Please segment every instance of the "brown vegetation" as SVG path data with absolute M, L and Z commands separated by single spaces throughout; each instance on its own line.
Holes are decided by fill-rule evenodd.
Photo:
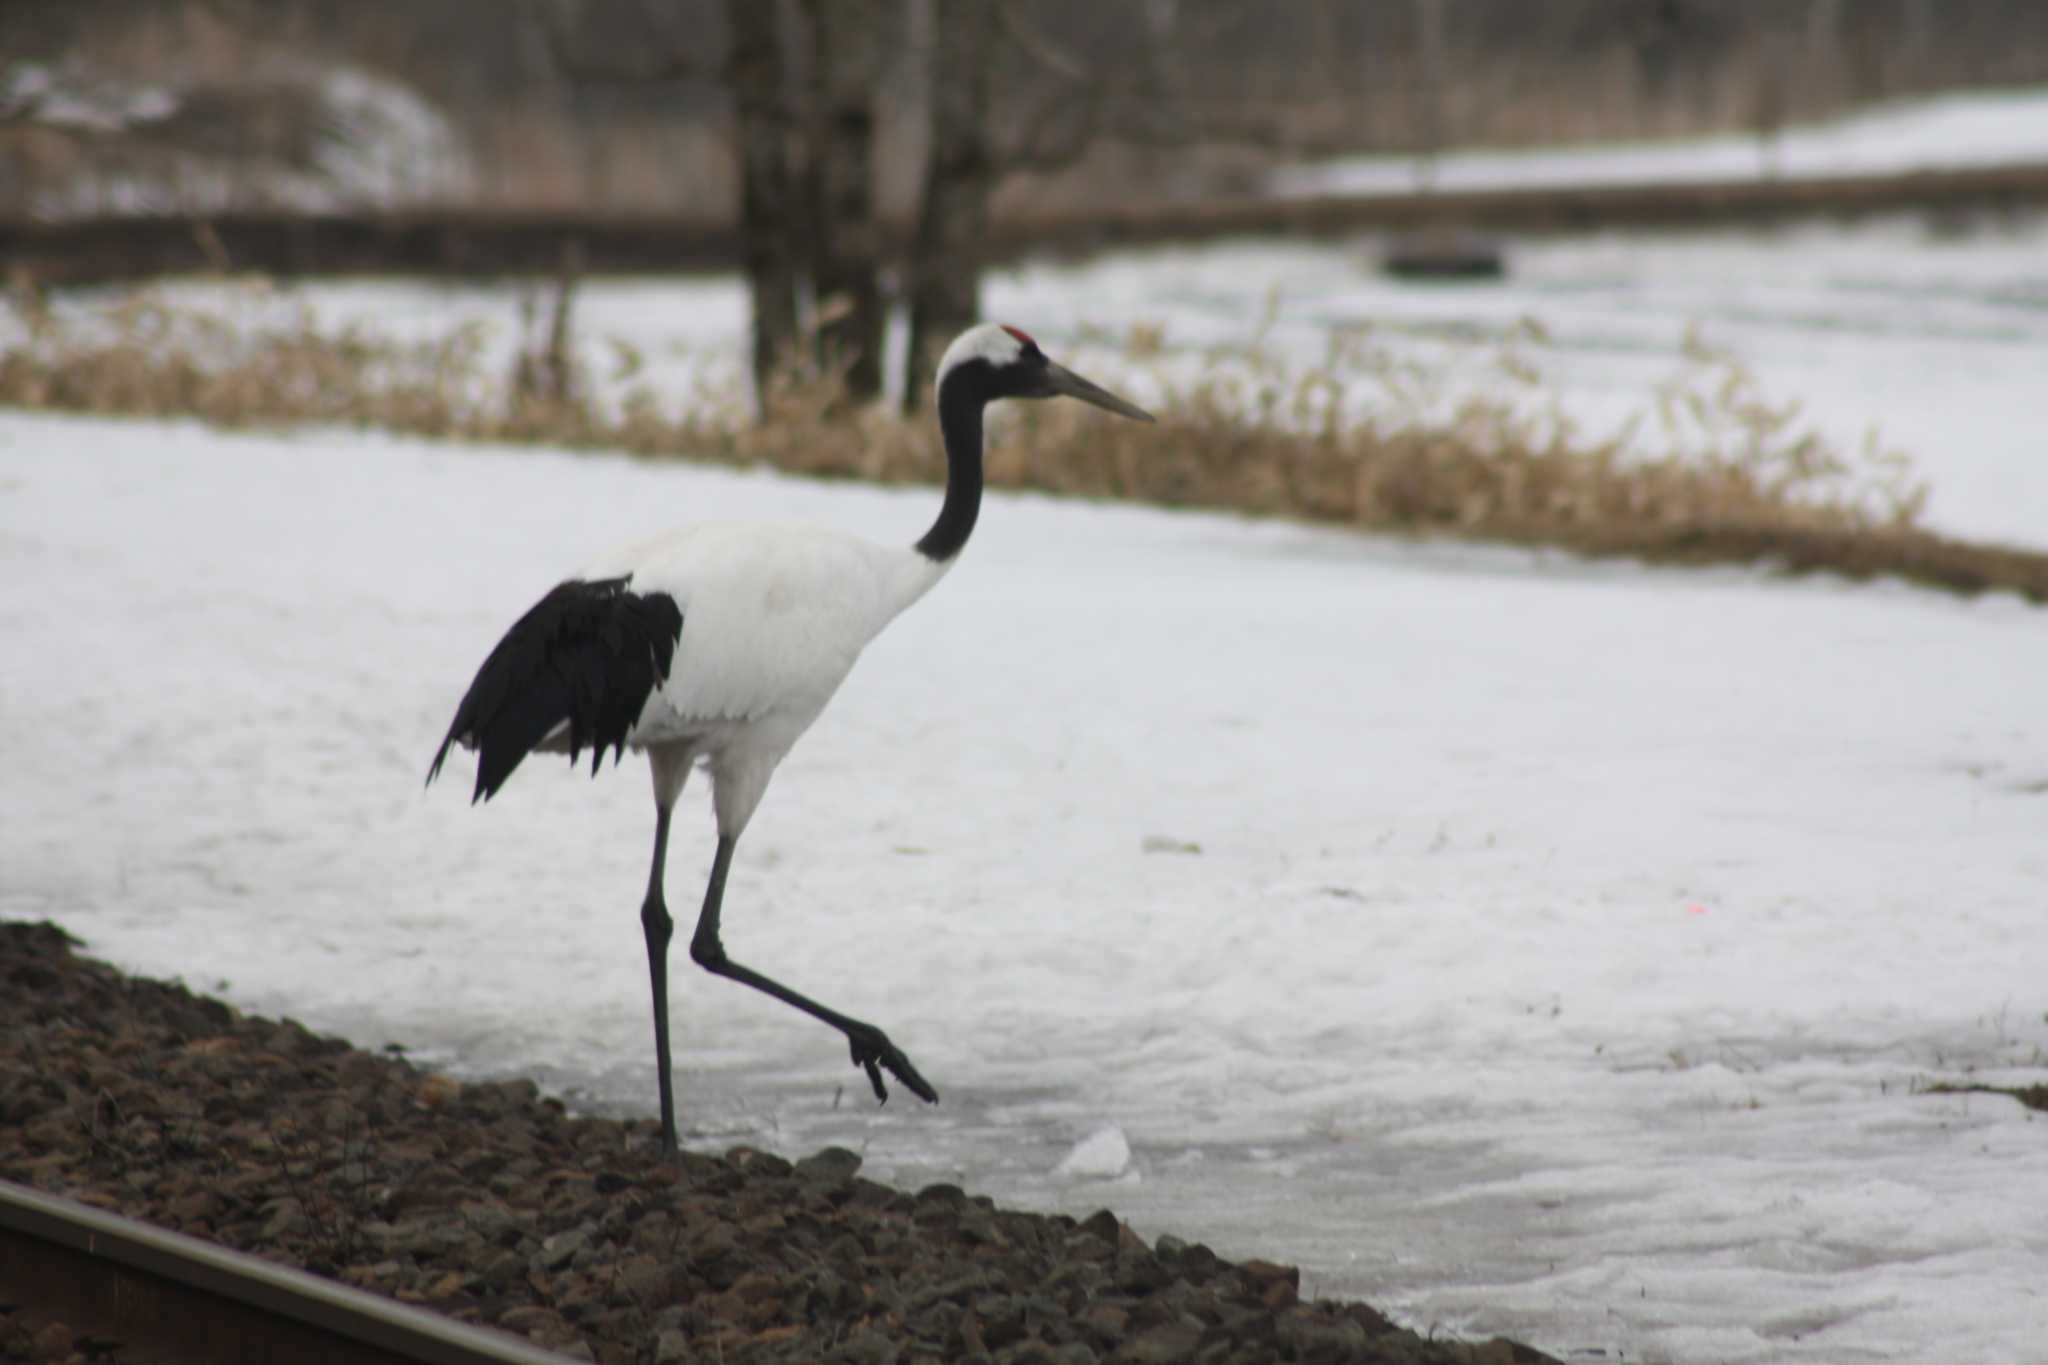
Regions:
M 987 466 L 993 486 L 1288 517 L 1402 533 L 1443 535 L 1682 563 L 1756 562 L 1863 577 L 1890 575 L 1959 591 L 2006 589 L 2048 602 L 2048 554 L 1947 540 L 1918 525 L 1922 496 L 1902 458 L 1874 447 L 1846 452 L 1799 428 L 1796 407 L 1769 403 L 1737 361 L 1692 341 L 1685 369 L 1656 394 L 1632 431 L 1595 439 L 1563 417 L 1525 356 L 1542 334 L 1528 324 L 1500 345 L 1486 389 L 1462 398 L 1365 331 L 1339 334 L 1319 367 L 1292 372 L 1253 346 L 1203 358 L 1194 379 L 1178 378 L 1152 329 L 1115 339 L 1123 381 L 1160 395 L 1158 426 L 1096 423 L 1062 405 L 1023 405 L 998 422 Z M 808 476 L 933 483 L 943 476 L 944 458 L 931 424 L 874 406 L 850 411 L 836 374 L 786 367 L 754 416 L 744 392 L 662 395 L 638 381 L 598 394 L 574 381 L 565 322 L 558 321 L 507 376 L 487 372 L 485 330 L 474 324 L 426 341 L 401 342 L 356 328 L 322 329 L 309 315 L 262 328 L 141 292 L 62 317 L 24 298 L 18 339 L 0 349 L 0 404 L 40 410 L 201 419 L 227 426 L 327 423 L 362 425 L 445 439 L 526 442 L 775 467 Z M 613 343 L 630 371 L 632 348 Z

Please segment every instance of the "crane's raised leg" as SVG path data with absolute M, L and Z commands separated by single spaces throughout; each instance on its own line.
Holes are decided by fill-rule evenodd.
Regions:
M 802 1011 L 842 1032 L 848 1038 L 853 1063 L 866 1071 L 878 1100 L 886 1102 L 887 1090 L 880 1073 L 885 1069 L 921 1099 L 936 1103 L 937 1093 L 899 1049 L 875 1026 L 844 1016 L 728 958 L 720 940 L 720 912 L 726 878 L 737 836 L 720 835 L 703 907 L 691 944 L 691 958 L 708 971 L 757 989 Z M 665 1027 L 658 1032 L 658 1049 L 662 1049 L 664 1078 L 666 1074 Z M 658 842 L 665 837 L 666 815 Z M 668 1093 L 664 1079 L 664 1105 Z

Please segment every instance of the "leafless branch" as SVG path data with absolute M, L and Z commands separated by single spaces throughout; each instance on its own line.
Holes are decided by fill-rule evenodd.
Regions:
M 1285 102 L 1274 101 L 1273 117 L 1261 117 L 1245 101 L 1209 101 L 1168 92 L 1167 72 L 1175 54 L 1162 44 L 1146 44 L 1115 73 L 1085 61 L 1032 26 L 1023 15 L 1024 5 L 1004 4 L 997 7 L 998 23 L 1009 48 L 1055 79 L 1055 87 L 1023 122 L 1023 131 L 997 157 L 1006 171 L 1053 171 L 1074 163 L 1094 144 L 1105 141 L 1160 148 L 1202 144 L 1228 144 L 1294 149 L 1284 129 Z M 1247 5 L 1210 13 L 1199 29 L 1177 33 L 1174 48 L 1217 40 L 1259 7 Z
M 1072 84 L 1095 83 L 1098 75 L 1091 66 L 1048 38 L 1024 19 L 1021 5 L 1000 2 L 994 9 L 1001 37 L 1009 43 L 1012 50 L 1030 59 L 1037 65 Z
M 1026 120 L 1023 129 L 1009 146 L 997 149 L 996 162 L 1007 171 L 1045 172 L 1060 169 L 1077 161 L 1104 132 L 1105 93 L 1098 85 L 1083 88 L 1077 101 L 1063 91 L 1043 100 L 1035 114 Z
M 645 41 L 629 44 L 635 55 L 630 58 L 616 51 L 599 54 L 577 40 L 577 21 L 583 7 L 577 0 L 540 0 L 527 11 L 556 71 L 574 81 L 589 84 L 651 84 L 683 80 L 715 80 L 721 75 L 718 60 L 694 51 L 684 33 L 675 25 L 673 9 L 645 0 L 630 9 L 646 34 Z

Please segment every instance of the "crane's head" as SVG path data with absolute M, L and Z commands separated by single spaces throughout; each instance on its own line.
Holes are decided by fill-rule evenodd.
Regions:
M 937 375 L 937 390 L 943 403 L 948 392 L 958 392 L 982 404 L 1000 398 L 1040 399 L 1061 396 L 1073 397 L 1125 417 L 1150 422 L 1152 415 L 1050 360 L 1031 337 L 1017 328 L 987 322 L 969 329 L 953 341 L 942 358 Z

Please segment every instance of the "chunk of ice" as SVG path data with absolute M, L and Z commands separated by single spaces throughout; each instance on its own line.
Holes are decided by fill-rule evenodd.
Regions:
M 1113 1179 L 1125 1173 L 1131 1163 L 1131 1149 L 1125 1133 L 1116 1124 L 1104 1124 L 1075 1144 L 1054 1169 L 1054 1176 L 1091 1179 Z

